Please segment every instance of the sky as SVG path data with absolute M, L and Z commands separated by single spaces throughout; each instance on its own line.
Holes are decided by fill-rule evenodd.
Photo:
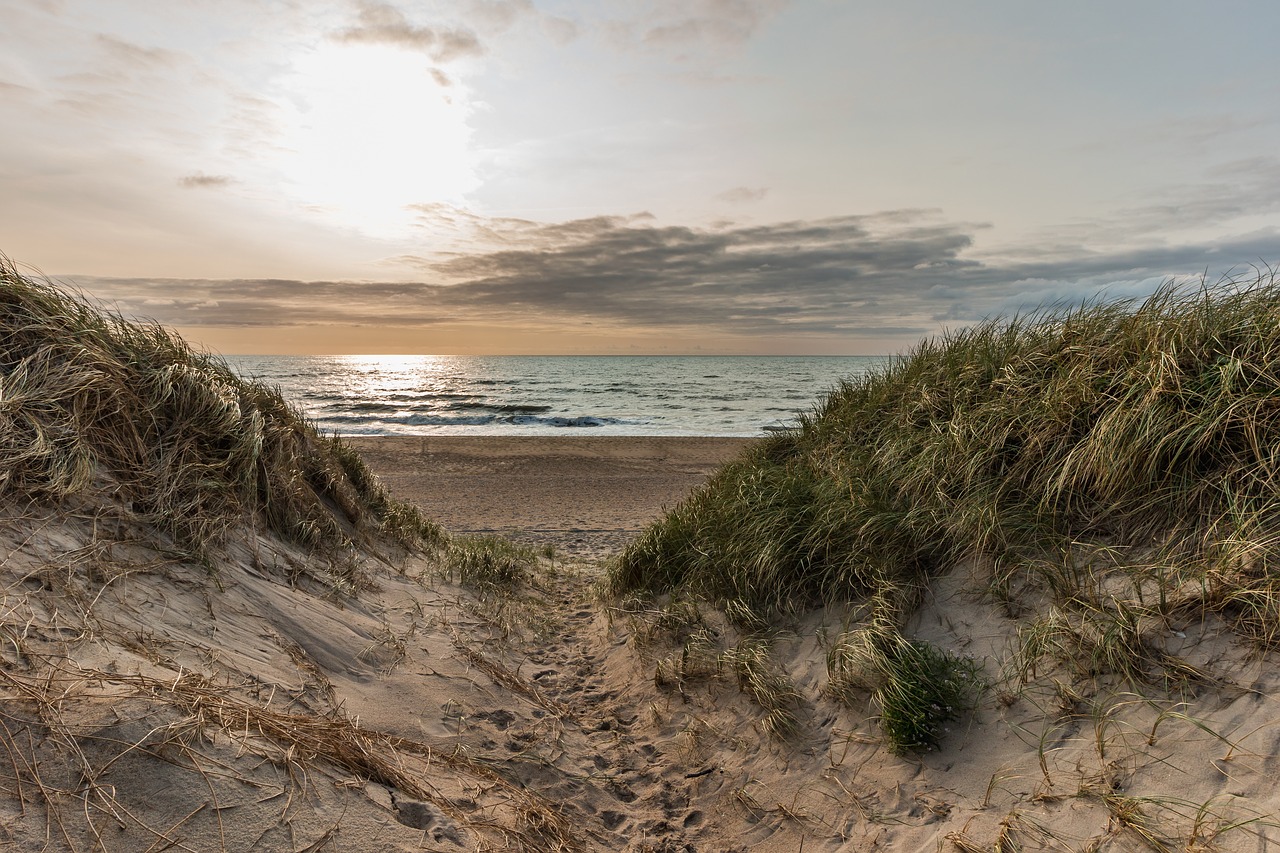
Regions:
M 1280 260 L 1280 4 L 1269 1 L 1112 0 L 1047 3 L 1018 0 L 218 0 L 0 0 L 0 253 L 128 316 L 155 319 L 216 353 L 688 353 L 885 354 L 982 320 L 1093 298 L 1139 298 L 1165 282 L 1255 278 Z

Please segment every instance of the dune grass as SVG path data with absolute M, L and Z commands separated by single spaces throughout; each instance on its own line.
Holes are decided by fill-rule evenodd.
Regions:
M 941 660 L 914 640 L 906 646 L 886 638 L 901 633 L 933 576 L 967 558 L 992 567 L 989 592 L 1016 618 L 1028 617 L 1024 673 L 1046 652 L 1072 661 L 1083 672 L 1161 683 L 1193 681 L 1203 675 L 1161 648 L 1157 629 L 1194 614 L 1216 613 L 1243 635 L 1269 648 L 1280 642 L 1280 284 L 1270 271 L 1250 279 L 1227 279 L 1214 286 L 1167 286 L 1142 302 L 1102 302 L 982 324 L 926 342 L 877 373 L 844 382 L 792 431 L 765 438 L 635 540 L 609 569 L 607 593 L 697 596 L 769 619 L 824 603 L 859 602 L 867 615 L 863 648 L 883 652 L 876 670 L 893 675 L 894 649 Z M 838 683 L 844 656 L 834 654 L 831 673 Z M 910 737 L 928 745 L 934 736 L 917 730 Z
M 118 506 L 124 514 L 169 540 L 163 546 L 202 559 L 232 531 L 250 524 L 311 549 L 334 553 L 376 536 L 411 548 L 439 544 L 443 533 L 411 507 L 391 499 L 357 454 L 335 437 L 321 436 L 276 390 L 238 377 L 220 359 L 198 352 L 159 325 L 133 323 L 97 308 L 44 280 L 22 275 L 13 263 L 0 256 L 0 496 L 53 503 L 93 494 Z
M 538 564 L 538 555 L 535 550 L 502 537 L 489 535 L 451 537 L 443 555 L 443 573 L 445 577 L 482 594 L 495 595 L 513 595 L 521 585 L 530 581 Z

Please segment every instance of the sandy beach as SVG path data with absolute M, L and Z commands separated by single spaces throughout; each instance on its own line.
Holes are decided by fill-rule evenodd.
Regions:
M 397 496 L 416 505 L 451 531 L 466 533 L 499 533 L 530 543 L 555 545 L 558 550 L 577 556 L 598 555 L 613 550 L 684 497 L 718 467 L 741 453 L 751 439 L 685 437 L 574 437 L 426 436 L 422 437 L 354 437 L 346 439 Z

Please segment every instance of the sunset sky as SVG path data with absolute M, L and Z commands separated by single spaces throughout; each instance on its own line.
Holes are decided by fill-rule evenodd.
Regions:
M 1280 260 L 1280 10 L 1278 2 L 943 0 L 596 0 L 341 0 L 0 0 L 0 252 L 134 316 L 149 316 L 222 353 L 490 353 L 665 352 L 873 354 L 900 351 L 921 338 L 983 318 L 1096 295 L 1143 295 L 1164 280 L 1243 275 Z

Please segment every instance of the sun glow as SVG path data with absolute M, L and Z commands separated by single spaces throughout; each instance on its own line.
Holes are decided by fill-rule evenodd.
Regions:
M 335 357 L 354 372 L 369 373 L 404 373 L 408 372 L 423 373 L 436 373 L 448 362 L 448 357 L 436 355 L 408 354 L 355 354 Z
M 373 236 L 394 237 L 408 227 L 414 215 L 406 206 L 416 203 L 444 201 L 457 203 L 478 184 L 463 93 L 444 87 L 434 78 L 425 56 L 384 46 L 329 44 L 299 56 L 283 83 L 282 99 L 288 116 L 277 163 L 298 202 Z

